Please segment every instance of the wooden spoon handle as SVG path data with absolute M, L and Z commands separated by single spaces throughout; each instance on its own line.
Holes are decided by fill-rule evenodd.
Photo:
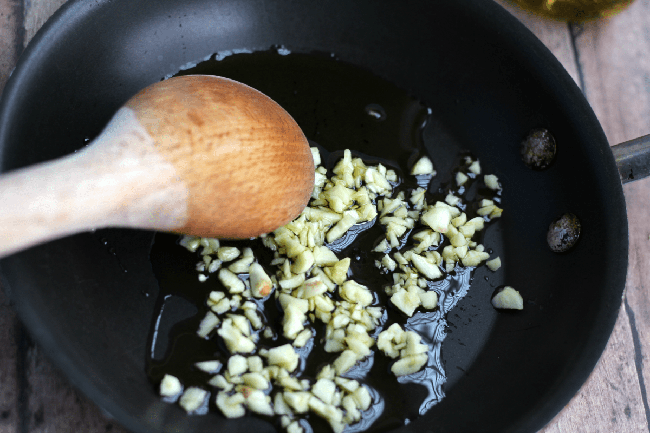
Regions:
M 132 227 L 171 230 L 184 226 L 187 216 L 187 189 L 178 178 L 175 168 L 158 154 L 154 147 L 153 140 L 137 119 L 132 109 L 122 108 L 116 114 L 99 137 L 86 148 L 62 159 L 15 171 L 0 177 L 0 257 L 39 243 L 82 231 L 109 226 Z

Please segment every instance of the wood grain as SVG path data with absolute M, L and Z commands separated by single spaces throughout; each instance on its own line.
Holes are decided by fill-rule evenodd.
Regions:
M 22 1 L 18 0 L 4 0 L 0 2 L 0 92 L 1 92 L 15 65 L 22 48 Z
M 152 139 L 151 149 L 138 145 L 131 150 L 144 149 L 141 158 L 147 157 L 143 170 L 155 166 L 147 161 L 156 157 L 172 168 L 158 174 L 148 173 L 153 179 L 161 180 L 165 190 L 148 200 L 147 205 L 130 213 L 129 227 L 170 230 L 190 235 L 234 239 L 245 239 L 271 232 L 297 218 L 308 203 L 314 187 L 314 161 L 306 138 L 299 125 L 280 105 L 264 94 L 246 85 L 224 77 L 194 75 L 171 78 L 151 85 L 129 99 L 122 110 L 131 110 L 145 134 Z M 175 203 L 167 197 L 176 182 L 182 186 L 186 195 Z M 102 140 L 102 146 L 112 149 L 123 146 L 124 140 Z M 169 219 L 163 212 L 176 211 Z
M 646 215 L 647 201 L 650 197 L 650 181 L 641 181 L 625 185 L 630 231 L 630 259 L 626 300 L 607 348 L 593 374 L 570 404 L 542 431 L 546 433 L 570 432 L 648 432 L 647 388 L 650 383 L 650 282 L 650 220 Z M 544 20 L 506 4 L 504 0 L 495 0 L 502 4 L 535 33 L 557 57 L 577 83 L 581 84 L 611 143 L 627 140 L 650 132 L 650 44 L 649 40 L 650 4 L 647 0 L 638 0 L 624 12 L 610 19 L 571 27 L 562 23 Z M 15 317 L 0 294 L 0 345 L 7 350 L 0 351 L 0 433 L 65 432 L 125 431 L 107 420 L 95 406 L 72 389 L 57 371 L 53 369 L 38 350 L 29 345 L 30 361 L 24 371 L 29 382 L 29 421 L 21 428 L 17 414 Z M 18 14 L 22 14 L 22 0 L 0 0 L 0 84 L 15 62 L 16 52 L 15 45 L 24 43 L 15 34 Z M 60 0 L 31 0 L 25 8 L 25 44 L 44 21 L 64 1 Z M 39 412 L 43 415 L 41 424 L 37 422 Z M 9 416 L 3 415 L 9 409 Z
M 648 431 L 645 409 L 642 402 L 639 382 L 633 357 L 629 356 L 633 344 L 631 328 L 626 308 L 622 307 L 615 328 L 609 340 L 607 347 L 593 373 L 577 395 L 564 410 L 543 429 L 544 433 L 571 433 L 575 432 L 606 433 L 616 432 L 623 433 L 635 433 Z
M 493 0 L 498 4 L 502 6 L 537 36 L 538 39 L 548 48 L 564 67 L 576 83 L 580 83 L 571 34 L 569 27 L 566 23 L 556 21 L 540 19 L 537 15 L 531 13 L 505 0 Z
M 16 332 L 19 322 L 0 286 L 0 423 L 0 433 L 14 433 L 19 431 L 20 424 L 19 397 L 19 386 L 17 366 L 17 347 Z M 0 93 L 4 87 L 15 65 L 22 48 L 22 0 L 1 0 L 0 5 Z
M 188 220 L 188 190 L 185 182 L 179 180 L 179 170 L 171 164 L 137 118 L 137 113 L 128 108 L 121 108 L 112 118 L 98 137 L 82 150 L 66 157 L 7 173 L 0 178 L 0 218 L 0 258 L 31 246 L 72 234 L 104 227 L 127 227 L 156 230 L 179 230 Z M 219 197 L 217 193 L 209 197 L 215 202 Z M 227 189 L 212 189 L 219 192 Z
M 635 326 L 633 330 L 635 341 L 634 355 L 643 391 L 643 401 L 646 413 L 650 414 L 648 398 L 648 391 L 650 384 L 650 329 L 650 264 L 648 259 L 650 255 L 650 221 L 647 216 L 650 193 L 650 181 L 646 180 L 625 184 L 624 189 L 627 204 L 630 235 L 629 263 L 626 290 L 626 298 L 628 313 Z M 650 415 L 647 420 L 650 424 Z
M 12 310 L 3 291 L 0 289 L 0 346 L 2 349 L 0 351 L 0 433 L 13 433 L 18 431 L 20 419 L 18 406 L 19 398 L 18 392 L 19 388 L 16 360 L 17 358 L 16 333 L 17 319 L 15 314 Z
M 11 308 L 1 286 L 0 288 L 0 372 L 0 433 L 69 433 L 73 432 L 88 433 L 127 433 L 127 431 L 105 416 L 95 404 L 71 386 L 62 374 L 54 368 L 30 339 Z M 0 0 L 0 87 L 1 91 L 23 48 L 47 19 L 66 0 L 33 0 L 25 3 L 21 0 Z
M 610 143 L 616 143 L 650 133 L 649 88 L 650 45 L 646 31 L 650 10 L 647 2 L 637 2 L 622 13 L 607 20 L 577 25 L 544 20 L 502 0 L 497 0 L 535 34 L 559 60 L 583 91 L 604 129 Z M 650 197 L 650 180 L 625 187 L 630 223 L 630 264 L 628 272 L 627 298 L 607 347 L 594 371 L 579 393 L 563 411 L 542 431 L 546 433 L 585 431 L 594 432 L 633 432 L 648 431 L 648 413 L 647 390 L 650 366 L 645 366 L 643 361 L 649 355 L 647 342 L 650 331 L 650 298 L 645 287 L 649 280 L 647 259 L 650 247 L 646 233 L 650 233 L 650 224 L 643 215 L 644 197 Z
M 102 433 L 106 432 L 117 433 L 127 433 L 127 431 L 110 419 L 105 416 L 97 406 L 84 395 L 72 387 L 67 380 L 44 356 L 36 345 L 30 342 L 24 355 L 25 373 L 27 378 L 26 391 L 27 405 L 23 421 L 22 432 L 35 433 Z
M 62 6 L 67 0 L 25 0 L 20 3 L 24 3 L 24 38 L 23 42 L 25 47 L 52 14 Z
M 636 1 L 620 14 L 606 20 L 584 24 L 573 28 L 578 62 L 584 79 L 584 92 L 601 123 L 611 145 L 635 138 L 650 133 L 650 34 L 649 29 L 650 5 L 649 1 Z
M 583 72 L 586 94 L 601 123 L 610 143 L 614 144 L 650 133 L 650 34 L 648 26 L 650 22 L 650 3 L 646 1 L 637 1 L 620 14 L 600 23 L 589 23 L 575 28 L 574 32 L 578 63 Z M 650 199 L 650 178 L 625 185 L 624 190 L 628 212 L 629 238 L 630 243 L 625 305 L 635 345 L 627 350 L 630 357 L 634 358 L 641 389 L 642 401 L 646 416 L 646 422 L 650 424 L 650 410 L 648 402 L 648 388 L 650 384 L 650 365 L 647 360 L 650 355 L 650 261 L 650 221 L 647 216 L 647 210 Z

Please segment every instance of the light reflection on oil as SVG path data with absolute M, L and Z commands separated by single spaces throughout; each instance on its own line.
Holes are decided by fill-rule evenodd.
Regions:
M 447 334 L 446 330 L 447 324 L 445 317 L 467 293 L 470 287 L 472 268 L 463 268 L 457 267 L 454 275 L 449 275 L 446 279 L 439 282 L 429 283 L 430 289 L 435 290 L 439 295 L 438 309 L 431 312 L 419 312 L 407 321 L 405 328 L 418 333 L 421 337 L 422 343 L 427 344 L 429 348 L 427 365 L 423 370 L 408 376 L 399 377 L 398 381 L 403 384 L 412 383 L 425 386 L 429 393 L 420 406 L 418 414 L 423 415 L 446 396 L 441 386 L 447 381 L 441 358 L 441 345 Z

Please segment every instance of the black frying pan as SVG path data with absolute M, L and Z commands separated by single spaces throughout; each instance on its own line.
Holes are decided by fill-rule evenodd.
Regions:
M 447 375 L 446 398 L 425 415 L 402 427 L 402 431 L 461 432 L 534 431 L 542 427 L 568 402 L 588 376 L 604 348 L 614 324 L 625 283 L 628 241 L 625 205 L 616 165 L 600 125 L 577 87 L 553 56 L 531 33 L 499 7 L 486 0 L 350 1 L 71 0 L 48 22 L 26 50 L 5 89 L 0 110 L 0 170 L 6 171 L 70 153 L 98 134 L 115 110 L 138 90 L 212 54 L 236 49 L 265 50 L 278 45 L 297 53 L 332 53 L 338 61 L 348 63 L 391 83 L 432 108 L 432 118 L 424 132 L 424 142 L 432 156 L 467 149 L 504 183 L 503 206 L 508 210 L 485 239 L 506 262 L 495 282 L 518 287 L 527 301 L 523 313 L 499 315 L 488 303 L 494 288 L 484 280 L 486 269 L 476 271 L 470 294 L 453 310 L 443 352 Z M 144 372 L 148 337 L 158 286 L 148 258 L 153 233 L 105 229 L 60 240 L 13 255 L 0 262 L 2 283 L 33 336 L 72 382 L 127 428 L 137 432 L 272 431 L 271 425 L 256 418 L 228 421 L 215 414 L 188 418 L 179 407 L 162 403 Z M 557 159 L 549 169 L 535 173 L 521 163 L 518 144 L 531 129 L 542 126 L 554 132 L 558 145 Z M 581 219 L 584 234 L 571 252 L 559 255 L 550 251 L 544 238 L 550 221 L 569 210 Z M 310 124 L 317 103 L 345 105 L 346 93 L 333 93 L 286 108 L 301 123 Z M 244 74 L 252 80 L 268 72 L 262 69 Z M 261 89 L 282 102 L 271 86 Z M 365 153 L 372 154 L 372 145 L 358 144 Z M 318 143 L 328 147 L 346 147 L 344 143 Z M 317 89 L 317 82 L 308 82 L 303 90 Z

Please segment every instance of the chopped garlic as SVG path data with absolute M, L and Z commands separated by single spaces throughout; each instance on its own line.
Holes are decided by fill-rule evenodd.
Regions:
M 234 326 L 233 322 L 231 318 L 228 318 L 224 320 L 221 328 L 216 332 L 222 337 L 227 348 L 232 353 L 252 353 L 256 347 L 254 342 L 250 339 L 246 337 L 238 327 Z
M 220 242 L 218 239 L 212 238 L 201 238 L 200 242 L 203 249 L 201 253 L 202 255 L 206 255 L 213 254 L 217 251 L 220 246 Z
M 285 369 L 290 372 L 295 370 L 298 364 L 299 357 L 290 344 L 285 344 L 285 345 L 273 348 L 268 350 L 265 355 L 269 364 L 272 365 L 276 365 Z
M 290 304 L 291 305 L 295 306 L 297 310 L 303 313 L 307 313 L 309 310 L 309 302 L 305 299 L 300 299 L 287 294 L 282 293 L 278 298 L 278 300 L 282 308 L 286 310 Z
M 199 324 L 199 328 L 196 333 L 202 338 L 206 338 L 220 323 L 220 319 L 211 311 L 209 311 Z
M 395 270 L 397 265 L 395 261 L 393 259 L 392 260 L 388 254 L 385 254 L 381 261 L 381 265 L 383 265 L 387 270 L 391 271 L 391 272 Z
M 237 418 L 245 416 L 245 410 L 243 404 L 245 400 L 244 396 L 240 393 L 237 393 L 229 397 L 225 392 L 220 392 L 217 396 L 216 400 L 216 404 L 226 418 Z
M 254 412 L 260 414 L 270 416 L 274 415 L 273 407 L 272 409 L 270 402 L 270 397 L 264 394 L 264 392 L 258 389 L 254 390 L 251 390 L 246 397 L 246 404 L 249 409 Z
M 470 250 L 461 260 L 463 265 L 467 267 L 477 266 L 483 261 L 489 259 L 489 254 L 485 252 L 481 252 L 474 250 Z
M 420 273 L 430 280 L 434 280 L 442 276 L 442 272 L 440 270 L 437 265 L 431 263 L 421 256 L 416 254 L 412 254 L 410 259 L 413 264 Z
M 478 160 L 474 160 L 470 165 L 468 169 L 471 173 L 478 175 L 481 173 L 481 169 L 480 164 Z
M 296 337 L 293 343 L 294 347 L 302 347 L 306 344 L 308 340 L 312 338 L 312 334 L 311 330 L 307 329 L 301 331 Z
M 448 231 L 448 227 L 451 221 L 451 213 L 448 207 L 435 207 L 421 216 L 421 220 L 427 225 L 437 232 L 441 233 L 445 233 Z
M 352 195 L 354 190 L 348 188 L 342 184 L 339 183 L 334 186 L 328 189 L 325 187 L 326 189 L 321 195 L 328 203 L 331 209 L 335 212 L 339 213 L 343 213 L 352 203 Z
M 263 369 L 263 359 L 258 356 L 253 356 L 248 358 L 247 357 L 248 367 L 248 371 L 253 372 L 261 372 Z
M 257 298 L 262 298 L 268 296 L 273 290 L 273 285 L 271 280 L 264 270 L 262 266 L 256 263 L 250 264 L 249 273 L 249 278 L 251 286 L 251 295 Z
M 229 392 L 235 387 L 222 375 L 215 375 L 215 376 L 211 378 L 208 382 L 208 384 L 217 388 L 219 388 L 227 392 Z
M 291 272 L 295 274 L 302 274 L 306 272 L 313 266 L 314 262 L 314 257 L 313 253 L 309 250 L 305 250 L 296 257 L 295 261 L 291 267 Z
M 359 221 L 359 214 L 353 210 L 343 212 L 343 217 L 333 228 L 329 230 L 326 236 L 327 242 L 332 242 L 338 239 L 344 235 L 351 227 Z
M 222 365 L 221 361 L 215 360 L 211 360 L 213 361 L 206 361 L 198 362 L 194 364 L 199 370 L 209 373 L 216 373 L 221 369 Z
M 314 264 L 318 266 L 329 266 L 335 264 L 339 260 L 334 252 L 331 251 L 328 247 L 324 246 L 316 246 L 313 251 L 314 260 Z
M 358 386 L 352 393 L 352 395 L 355 400 L 357 404 L 357 408 L 363 411 L 368 410 L 372 402 L 372 399 L 368 390 L 365 386 Z
M 274 398 L 273 403 L 274 407 L 274 411 L 276 415 L 288 415 L 293 413 L 291 409 L 286 402 L 284 398 L 283 393 L 277 393 Z
M 417 355 L 412 355 L 402 358 L 394 363 L 390 370 L 398 377 L 408 375 L 415 373 L 421 369 L 426 363 L 428 358 L 426 354 L 421 354 Z
M 289 278 L 281 279 L 278 284 L 283 289 L 293 289 L 298 287 L 304 283 L 305 279 L 305 273 L 301 273 L 296 275 L 293 275 Z
M 497 176 L 493 175 L 485 175 L 484 177 L 484 181 L 487 187 L 493 190 L 499 190 L 501 189 L 501 185 L 499 184 Z
M 338 284 L 342 284 L 347 278 L 347 273 L 350 265 L 351 259 L 349 258 L 344 258 L 333 265 L 324 268 L 325 273 L 334 283 Z
M 227 366 L 228 373 L 232 376 L 237 376 L 242 374 L 248 370 L 248 363 L 246 358 L 240 355 L 234 355 L 229 358 Z
M 334 362 L 333 365 L 337 375 L 341 375 L 345 373 L 354 366 L 357 360 L 357 356 L 355 352 L 351 350 L 344 350 Z
M 501 267 L 501 261 L 499 257 L 496 257 L 495 259 L 487 261 L 486 264 L 487 267 L 493 272 L 497 270 Z
M 418 294 L 422 307 L 429 310 L 436 308 L 438 301 L 438 294 L 434 291 L 423 291 Z
M 208 269 L 207 269 L 209 273 L 213 273 L 220 269 L 221 264 L 222 266 L 222 261 L 220 260 L 214 260 L 208 265 Z
M 312 394 L 308 392 L 293 392 L 289 391 L 283 393 L 284 400 L 287 404 L 290 407 L 297 413 L 304 413 L 308 412 L 309 408 L 309 401 L 312 397 Z
M 394 358 L 400 357 L 401 358 L 392 365 L 391 370 L 397 377 L 414 373 L 420 370 L 426 364 L 428 357 L 427 353 L 428 346 L 420 342 L 421 338 L 418 334 L 412 331 L 403 331 L 398 324 L 394 324 L 386 330 L 381 332 L 378 337 L 378 348 L 384 352 L 387 356 Z
M 160 395 L 164 397 L 174 397 L 178 395 L 182 392 L 183 388 L 178 378 L 172 375 L 166 374 L 161 382 L 160 387 Z
M 200 238 L 194 236 L 188 235 L 184 235 L 181 239 L 179 243 L 181 246 L 185 247 L 188 251 L 193 252 L 197 251 L 200 245 Z
M 312 200 L 299 217 L 262 238 L 262 243 L 275 254 L 270 264 L 276 270 L 270 275 L 256 262 L 251 249 L 223 246 L 215 239 L 184 236 L 180 245 L 202 256 L 197 266 L 198 278 L 204 281 L 215 271 L 227 292 L 216 290 L 209 293 L 207 304 L 210 310 L 199 331 L 205 338 L 216 329 L 231 353 L 225 373 L 212 376 L 208 384 L 222 390 L 216 397 L 217 407 L 228 417 L 243 417 L 246 408 L 259 414 L 280 416 L 280 424 L 290 433 L 301 433 L 300 415 L 311 412 L 327 420 L 335 433 L 360 420 L 372 403 L 368 388 L 353 380 L 340 377 L 371 353 L 375 340 L 372 335 L 385 313 L 383 307 L 371 306 L 376 296 L 371 290 L 348 277 L 351 259 L 338 257 L 326 244 L 342 238 L 356 224 L 376 221 L 385 228 L 386 237 L 373 249 L 377 265 L 384 272 L 391 272 L 393 284 L 385 289 L 392 304 L 408 316 L 412 316 L 417 308 L 434 309 L 438 303 L 438 293 L 428 289 L 428 281 L 438 279 L 458 265 L 477 266 L 489 258 L 483 246 L 472 240 L 475 233 L 483 229 L 485 221 L 499 217 L 502 211 L 492 199 L 479 202 L 478 217 L 468 220 L 463 200 L 464 188 L 448 194 L 444 200 L 429 206 L 425 187 L 392 193 L 394 182 L 400 182 L 397 173 L 380 164 L 369 167 L 347 149 L 333 169 L 334 175 L 329 180 L 317 148 L 311 147 L 316 170 Z M 417 334 L 394 324 L 377 335 L 377 348 L 396 360 L 390 368 L 396 376 L 413 374 L 427 364 L 428 348 Z M 326 352 L 338 354 L 334 362 L 322 368 L 313 384 L 292 375 L 300 361 L 296 348 L 305 346 L 314 336 L 312 325 L 317 318 L 326 325 L 324 348 Z M 277 338 L 277 333 L 263 322 L 255 298 L 265 298 L 278 288 L 275 296 L 284 313 L 282 319 L 283 333 L 292 343 L 270 349 L 260 349 L 255 345 L 261 336 L 270 340 Z M 467 157 L 462 171 L 456 173 L 456 183 L 461 187 L 481 173 L 480 163 Z M 413 175 L 436 175 L 431 159 L 423 156 L 412 168 Z M 213 374 L 221 368 L 219 361 L 203 361 L 195 364 L 197 368 Z M 484 184 L 495 191 L 501 188 L 495 175 L 484 175 Z M 486 263 L 490 270 L 499 269 L 499 257 Z M 275 389 L 272 402 L 267 394 L 272 385 Z M 411 239 L 415 241 L 409 251 L 404 248 Z M 261 356 L 239 355 L 253 353 L 257 350 Z
M 321 163 L 321 158 L 319 150 L 317 147 L 310 147 L 310 148 L 314 162 L 314 164 L 316 167 L 320 165 Z
M 413 167 L 411 171 L 411 175 L 434 175 L 437 173 L 434 169 L 433 164 L 429 158 L 423 155 L 416 163 Z
M 197 411 L 203 407 L 207 402 L 209 396 L 209 392 L 199 388 L 191 387 L 186 389 L 182 396 L 180 397 L 179 402 L 180 406 L 184 409 L 189 413 Z
M 296 378 L 291 376 L 285 375 L 278 375 L 276 383 L 281 386 L 287 390 L 300 391 L 304 390 L 301 382 Z M 282 374 L 288 374 L 285 369 Z
M 457 206 L 460 202 L 462 200 L 458 197 L 453 195 L 453 194 L 450 193 L 446 196 L 445 201 L 445 202 L 451 206 Z
M 523 310 L 523 299 L 519 293 L 513 288 L 509 286 L 506 286 L 492 298 L 492 304 L 495 308 L 500 309 L 510 309 Z
M 217 255 L 219 259 L 223 262 L 228 262 L 233 260 L 239 257 L 240 253 L 239 249 L 235 247 L 220 247 L 217 251 Z
M 342 298 L 350 302 L 356 303 L 362 306 L 367 306 L 371 304 L 373 300 L 372 294 L 367 287 L 359 284 L 352 280 L 348 280 L 341 285 L 339 292 Z
M 236 274 L 225 268 L 219 271 L 218 277 L 222 284 L 228 289 L 230 293 L 234 294 L 243 292 L 245 290 L 245 286 L 242 280 L 239 279 Z
M 287 433 L 304 433 L 304 430 L 297 421 L 293 421 L 286 427 Z
M 417 188 L 411 192 L 411 196 L 410 201 L 413 204 L 414 208 L 418 211 L 422 210 L 426 204 L 425 195 L 427 190 L 423 188 Z
M 315 397 L 311 397 L 308 403 L 311 410 L 321 417 L 327 420 L 334 432 L 335 433 L 342 433 L 345 426 L 342 424 L 343 412 L 339 409 L 331 405 L 326 404 Z
M 282 323 L 283 325 L 283 334 L 286 339 L 295 339 L 299 333 L 304 329 L 304 323 L 306 319 L 306 314 L 301 309 L 295 301 L 286 305 L 284 309 L 284 315 Z M 293 299 L 297 298 L 290 298 Z
M 408 316 L 411 317 L 416 308 L 421 304 L 420 298 L 417 292 L 408 291 L 401 287 L 396 293 L 391 296 L 390 300 L 394 305 Z
M 246 247 L 243 252 L 242 257 L 238 260 L 229 265 L 228 269 L 232 272 L 236 274 L 246 273 L 249 272 L 249 266 L 253 263 L 254 259 L 253 253 L 250 247 Z
M 231 304 L 231 301 L 227 298 L 223 298 L 218 301 L 212 302 L 209 299 L 208 304 L 213 312 L 217 314 L 222 314 L 229 311 L 233 308 Z
M 331 404 L 335 394 L 336 390 L 336 384 L 332 380 L 323 378 L 318 380 L 312 387 L 312 393 L 326 404 Z
M 265 390 L 269 388 L 271 383 L 267 380 L 261 373 L 258 372 L 254 373 L 246 373 L 242 375 L 242 380 L 244 384 L 252 388 L 260 390 Z

